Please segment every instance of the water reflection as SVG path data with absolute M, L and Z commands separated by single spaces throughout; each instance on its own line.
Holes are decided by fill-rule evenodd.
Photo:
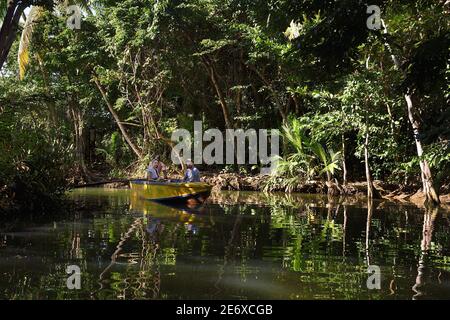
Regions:
M 345 259 L 346 251 L 346 240 L 347 222 L 348 221 L 347 210 L 348 206 L 347 205 L 343 205 L 343 214 L 344 218 L 343 223 L 343 227 L 342 246 L 342 255 Z
M 415 284 L 411 289 L 416 293 L 413 297 L 413 300 L 419 299 L 425 295 L 424 288 L 426 288 L 426 276 L 427 266 L 429 262 L 428 257 L 431 247 L 432 243 L 432 239 L 434 227 L 434 223 L 437 216 L 438 212 L 437 208 L 426 207 L 425 212 L 423 219 L 422 238 L 420 248 L 421 248 L 421 252 L 419 257 L 417 273 Z
M 371 266 L 370 259 L 369 245 L 370 233 L 370 229 L 372 220 L 373 210 L 373 200 L 368 198 L 367 203 L 367 218 L 366 227 L 365 246 L 366 260 L 367 266 Z
M 323 196 L 226 192 L 215 194 L 206 205 L 198 207 L 170 207 L 140 199 L 127 190 L 105 191 L 87 189 L 71 195 L 81 207 L 80 213 L 72 219 L 1 235 L 0 262 L 0 298 L 109 299 L 211 299 L 218 298 L 235 299 L 400 299 L 423 298 L 450 298 L 450 250 L 448 213 L 441 211 L 427 211 L 411 206 L 354 198 L 331 198 Z M 65 288 L 65 267 L 69 264 L 78 264 L 83 271 L 82 290 L 73 292 Z M 379 265 L 382 271 L 382 290 L 367 290 L 367 265 Z

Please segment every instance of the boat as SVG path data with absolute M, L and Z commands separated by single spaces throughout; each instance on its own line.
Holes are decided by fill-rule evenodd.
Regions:
M 131 190 L 137 198 L 166 203 L 203 203 L 210 195 L 212 187 L 206 183 L 202 182 L 184 182 L 176 180 L 162 181 L 151 181 L 144 179 L 139 179 L 135 180 L 130 180 L 130 186 Z

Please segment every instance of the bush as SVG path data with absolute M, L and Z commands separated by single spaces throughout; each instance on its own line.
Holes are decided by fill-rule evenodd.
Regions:
M 22 121 L 17 121 L 17 114 L 10 112 L 4 112 L 0 112 L 0 210 L 7 211 L 43 211 L 53 206 L 63 195 L 67 187 L 66 175 L 72 156 L 71 146 L 63 139 L 61 133 L 55 130 L 49 130 L 42 126 L 31 126 Z

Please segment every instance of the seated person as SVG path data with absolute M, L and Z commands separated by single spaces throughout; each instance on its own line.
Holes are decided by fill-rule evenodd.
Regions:
M 192 161 L 193 160 L 188 159 L 186 162 L 187 168 L 184 178 L 183 182 L 200 182 L 200 174 L 199 170 L 195 167 Z
M 153 160 L 146 170 L 147 174 L 147 180 L 158 180 L 159 178 L 159 173 L 157 169 L 158 167 L 158 162 L 157 160 Z
M 167 179 L 167 168 L 164 163 L 160 161 L 160 157 L 161 156 L 157 155 L 154 160 L 155 162 L 156 160 L 158 164 L 156 168 L 159 177 L 160 177 L 162 172 L 164 179 Z

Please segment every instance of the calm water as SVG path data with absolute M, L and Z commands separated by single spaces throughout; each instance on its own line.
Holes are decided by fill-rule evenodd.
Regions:
M 354 199 L 328 199 L 322 196 L 298 195 L 224 192 L 214 196 L 201 208 L 181 210 L 134 199 L 127 190 L 85 189 L 69 194 L 80 205 L 80 212 L 69 220 L 60 220 L 0 235 L 0 299 L 7 299 L 425 299 L 450 299 L 450 214 L 445 211 L 419 209 L 410 205 L 400 205 L 387 202 L 375 202 L 369 207 L 367 202 Z M 81 268 L 81 290 L 68 290 L 66 284 L 66 268 L 71 264 Z M 378 265 L 381 270 L 381 290 L 369 290 L 366 285 L 368 265 Z

